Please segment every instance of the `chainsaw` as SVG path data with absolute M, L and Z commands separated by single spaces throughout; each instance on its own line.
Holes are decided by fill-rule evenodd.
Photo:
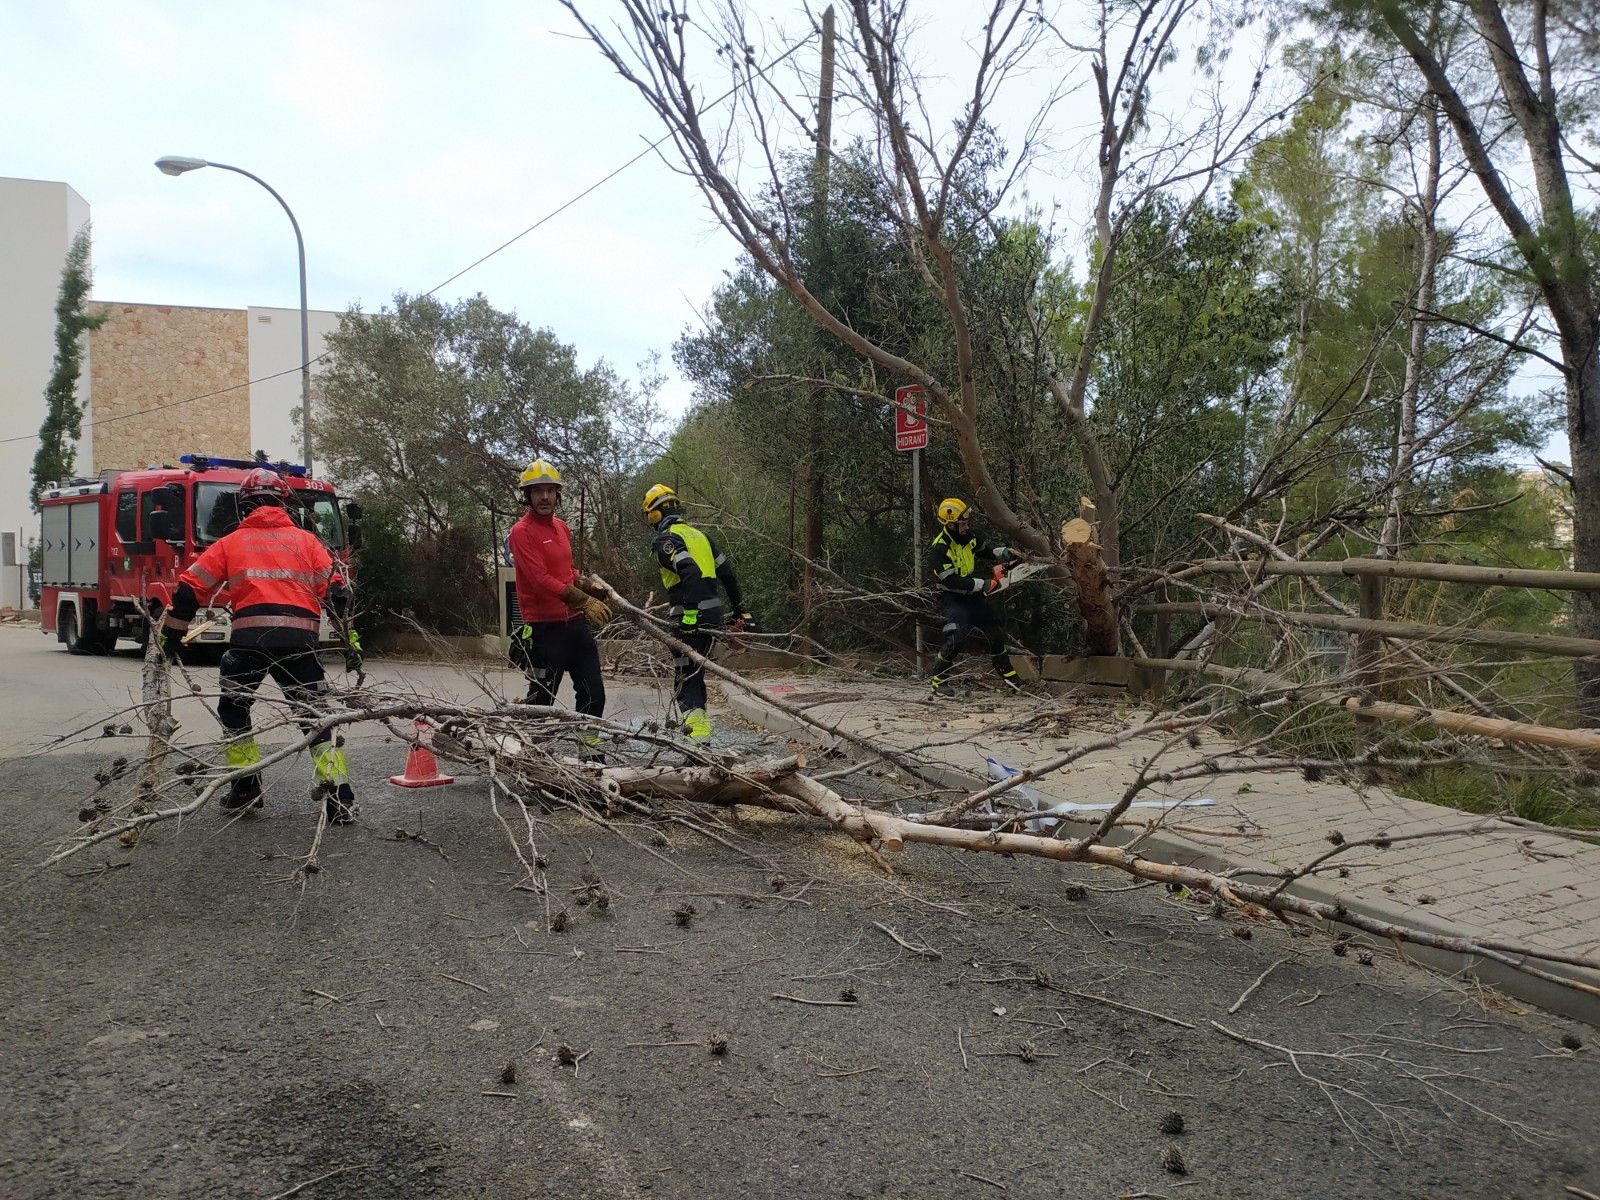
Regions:
M 991 595 L 1034 577 L 1049 569 L 1054 564 L 1047 562 L 1023 562 L 1007 569 L 1004 564 L 997 564 L 993 571 L 994 586 L 989 593 Z

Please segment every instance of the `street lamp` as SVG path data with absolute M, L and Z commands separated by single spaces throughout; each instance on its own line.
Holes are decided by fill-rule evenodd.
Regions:
M 310 390 L 310 368 L 306 265 L 304 244 L 299 225 L 290 207 L 277 191 L 255 174 L 238 167 L 198 158 L 178 156 L 164 156 L 154 163 L 165 175 L 176 176 L 205 167 L 213 167 L 245 176 L 259 184 L 277 200 L 289 217 L 296 238 L 299 263 L 300 303 L 302 430 L 304 461 L 308 476 L 312 469 Z

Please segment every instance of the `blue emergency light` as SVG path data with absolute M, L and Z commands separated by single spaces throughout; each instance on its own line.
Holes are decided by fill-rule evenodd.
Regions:
M 308 471 L 304 465 L 280 462 L 276 463 L 252 460 L 239 460 L 196 454 L 185 454 L 180 457 L 180 462 L 191 466 L 196 470 L 202 472 L 215 467 L 233 468 L 247 470 L 259 468 L 271 470 L 278 474 L 302 478 L 306 477 Z

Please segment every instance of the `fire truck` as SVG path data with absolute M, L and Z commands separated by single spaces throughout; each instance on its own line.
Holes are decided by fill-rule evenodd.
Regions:
M 291 516 L 321 538 L 349 580 L 352 552 L 360 545 L 359 504 L 341 502 L 331 483 L 309 477 L 304 466 L 190 454 L 180 457 L 181 466 L 105 472 L 97 479 L 78 479 L 46 488 L 41 495 L 42 627 L 75 654 L 105 654 L 123 637 L 144 645 L 151 621 L 157 620 L 177 589 L 179 575 L 211 544 L 238 526 L 237 488 L 249 471 L 265 466 L 284 477 L 294 496 Z M 228 612 L 222 607 L 202 607 L 191 626 L 197 643 L 226 643 L 230 634 Z M 342 641 L 324 613 L 320 642 L 331 645 Z

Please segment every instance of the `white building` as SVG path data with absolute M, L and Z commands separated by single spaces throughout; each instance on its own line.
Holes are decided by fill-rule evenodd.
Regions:
M 20 606 L 28 537 L 37 537 L 37 518 L 29 503 L 28 496 L 37 432 L 45 414 L 44 393 L 54 356 L 55 306 L 63 264 L 73 236 L 90 220 L 89 204 L 65 183 L 0 178 L 0 264 L 4 264 L 0 292 L 0 552 L 0 576 L 0 605 Z
M 298 459 L 301 376 L 299 309 L 267 308 L 218 309 L 94 300 L 87 306 L 107 320 L 89 336 L 77 393 L 86 410 L 75 470 L 79 476 L 167 462 L 191 452 L 248 459 L 258 448 L 274 459 Z M 55 309 L 64 262 L 73 237 L 90 219 L 89 204 L 66 183 L 0 178 L 0 263 L 5 263 L 0 290 L 0 535 L 0 547 L 14 545 L 11 559 L 0 552 L 0 605 L 24 607 L 27 544 L 38 536 L 38 519 L 28 500 L 38 430 L 45 413 L 44 393 L 54 357 Z M 340 313 L 309 312 L 311 358 L 321 355 L 326 335 L 337 327 Z

